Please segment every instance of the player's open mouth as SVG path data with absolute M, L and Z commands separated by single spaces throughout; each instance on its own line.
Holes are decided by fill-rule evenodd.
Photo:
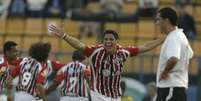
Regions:
M 105 47 L 109 47 L 107 48 L 112 47 L 112 43 L 105 43 Z

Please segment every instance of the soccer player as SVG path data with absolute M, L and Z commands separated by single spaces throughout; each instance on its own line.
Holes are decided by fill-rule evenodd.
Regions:
M 49 85 L 52 81 L 52 79 L 56 73 L 60 68 L 64 66 L 65 65 L 56 61 L 50 60 L 48 59 L 51 49 L 51 45 L 48 43 L 38 42 L 33 44 L 32 44 L 29 50 L 29 56 L 33 57 L 33 58 L 41 56 L 45 56 L 46 57 L 46 61 L 42 61 L 41 63 L 43 67 L 44 68 L 46 73 L 45 78 L 44 87 L 47 88 L 48 88 Z M 55 91 L 54 91 L 47 95 L 47 97 L 48 101 L 59 101 L 60 96 L 59 95 L 56 89 Z M 46 51 L 40 51 L 41 49 L 44 50 Z M 40 98 L 37 99 L 40 100 Z
M 90 72 L 87 73 L 86 70 L 87 70 L 85 65 L 81 63 L 84 59 L 85 58 L 81 51 L 74 51 L 72 58 L 73 61 L 67 64 L 59 71 L 57 75 L 54 79 L 54 81 L 52 85 L 48 88 L 46 92 L 48 93 L 57 88 L 58 85 L 61 84 L 59 89 L 61 97 L 60 101 L 88 101 L 87 95 L 88 96 L 87 92 L 87 88 L 86 77 L 88 77 L 90 76 Z M 62 85 L 61 83 L 62 81 Z
M 10 71 L 14 69 L 16 65 L 18 65 L 21 60 L 22 59 L 18 58 L 18 54 L 17 43 L 16 43 L 13 41 L 8 41 L 4 43 L 3 48 L 3 55 L 4 53 L 3 57 L 0 58 L 0 101 L 7 101 L 7 98 L 5 94 L 4 95 L 4 90 L 6 89 L 4 89 L 6 85 L 5 86 L 5 81 L 9 74 L 9 70 Z M 10 99 L 12 98 L 8 98 L 8 100 Z
M 13 77 L 8 78 L 8 81 L 10 81 L 18 75 L 19 75 L 19 81 L 17 85 L 17 91 L 15 94 L 15 96 L 14 101 L 23 101 L 21 100 L 28 101 L 36 101 L 36 95 L 38 95 L 43 101 L 47 101 L 47 99 L 45 95 L 44 87 L 44 83 L 47 75 L 47 71 L 46 66 L 42 63 L 46 63 L 49 53 L 50 49 L 49 45 L 43 46 L 43 44 L 38 44 L 40 45 L 34 45 L 30 48 L 29 53 L 31 57 L 25 58 L 22 61 L 19 66 L 14 69 L 10 75 Z M 36 47 L 38 52 L 35 52 L 36 50 L 35 51 Z M 9 89 L 8 89 L 9 91 L 11 90 Z M 11 96 L 11 94 L 8 95 Z M 32 53 L 33 52 L 35 53 Z M 10 82 L 9 83 L 10 85 Z
M 159 63 L 157 71 L 157 86 L 158 90 L 157 91 L 157 101 L 186 101 L 186 89 L 188 86 L 188 69 L 189 61 L 192 57 L 193 56 L 193 52 L 185 35 L 182 29 L 177 28 L 177 19 L 178 21 L 177 13 L 171 8 L 170 7 L 166 7 L 159 10 L 156 17 L 156 25 L 157 23 L 160 27 L 160 31 L 164 34 L 168 34 L 162 46 L 160 54 Z
M 48 28 L 51 33 L 64 40 L 68 43 L 73 47 L 79 50 L 83 51 L 85 56 L 89 57 L 92 71 L 92 80 L 91 88 L 92 92 L 91 93 L 92 101 L 120 101 L 121 94 L 120 85 L 121 78 L 121 74 L 123 67 L 124 62 L 126 61 L 128 57 L 131 57 L 148 51 L 152 49 L 161 44 L 164 40 L 164 38 L 161 38 L 153 41 L 141 46 L 137 47 L 123 47 L 117 43 L 118 37 L 119 39 L 117 32 L 116 32 L 112 30 L 108 30 L 104 31 L 103 36 L 103 44 L 102 44 L 95 46 L 88 46 L 81 42 L 77 39 L 64 32 L 62 27 L 58 27 L 51 24 Z

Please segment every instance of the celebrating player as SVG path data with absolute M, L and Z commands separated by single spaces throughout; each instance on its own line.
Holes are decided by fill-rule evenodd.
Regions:
M 64 32 L 63 28 L 52 25 L 51 25 L 47 27 L 51 33 L 64 40 L 73 47 L 84 52 L 84 55 L 90 58 L 90 61 L 92 69 L 92 83 L 93 83 L 91 87 L 92 91 L 91 93 L 92 97 L 92 101 L 120 101 L 121 92 L 120 88 L 121 74 L 123 67 L 124 62 L 126 61 L 128 57 L 131 57 L 137 55 L 137 54 L 146 52 L 152 49 L 161 44 L 164 40 L 164 38 L 161 38 L 153 41 L 141 46 L 137 47 L 124 47 L 120 46 L 117 42 L 118 38 L 119 38 L 117 32 L 116 32 L 112 30 L 108 30 L 104 31 L 103 36 L 103 44 L 102 44 L 95 46 L 87 46 L 83 43 L 81 42 L 77 39 Z
M 21 59 L 17 57 L 18 53 L 17 47 L 17 43 L 16 43 L 13 41 L 7 41 L 3 46 L 3 53 L 4 53 L 3 57 L 0 58 L 0 100 L 3 101 L 7 101 L 6 95 L 4 94 L 5 82 L 5 81 L 9 74 L 9 70 L 10 71 L 14 69 L 16 65 L 18 65 L 21 60 Z M 10 99 L 12 98 L 8 98 L 8 101 L 12 100 Z
M 34 57 L 32 58 L 43 56 L 47 57 L 46 60 L 47 61 L 42 61 L 41 63 L 43 67 L 45 70 L 44 69 L 45 73 L 45 78 L 44 87 L 47 88 L 49 87 L 49 85 L 52 81 L 52 79 L 54 75 L 60 68 L 64 66 L 64 64 L 62 64 L 56 61 L 48 60 L 48 57 L 51 50 L 51 45 L 48 43 L 39 42 L 32 44 L 29 50 L 29 56 Z M 54 91 L 47 95 L 47 97 L 48 101 L 59 101 L 60 96 L 59 95 L 56 89 L 55 91 Z M 41 51 L 41 49 L 43 50 L 45 51 Z M 40 98 L 37 99 L 40 100 Z

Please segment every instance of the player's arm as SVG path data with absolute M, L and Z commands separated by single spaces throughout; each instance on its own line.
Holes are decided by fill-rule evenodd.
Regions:
M 6 80 L 6 85 L 5 83 L 7 91 L 6 93 L 7 95 L 7 101 L 13 101 L 12 89 L 13 85 L 12 87 L 12 82 L 13 78 L 10 76 L 8 76 Z
M 138 47 L 139 49 L 139 53 L 143 53 L 151 50 L 155 48 L 159 45 L 162 44 L 165 39 L 165 37 L 159 39 L 157 39 L 147 43 L 143 45 Z
M 179 59 L 176 57 L 170 57 L 172 58 L 168 59 L 165 69 L 162 73 L 159 80 L 164 80 L 168 78 L 168 75 L 173 68 L 174 68 L 177 63 Z
M 56 89 L 61 82 L 64 78 L 64 74 L 62 73 L 60 74 L 55 76 L 53 80 L 53 83 L 51 84 L 50 85 L 46 91 L 46 94 L 48 94 Z
M 47 101 L 46 95 L 45 94 L 45 90 L 43 86 L 43 85 L 45 78 L 45 70 L 43 69 L 38 75 L 36 81 L 36 90 L 40 92 L 39 93 L 38 95 L 44 100 L 42 101 Z
M 51 32 L 51 34 L 53 34 L 60 38 L 61 38 L 67 42 L 69 44 L 76 49 L 84 51 L 86 47 L 86 45 L 85 44 L 81 42 L 77 39 L 64 32 L 63 27 L 62 25 L 62 27 L 58 27 L 53 25 L 49 25 L 51 26 L 48 26 L 48 30 L 52 31 Z
M 40 92 L 39 96 L 44 100 L 42 101 L 47 101 L 47 98 L 45 94 L 45 90 L 42 84 L 41 83 L 37 83 L 36 85 L 36 89 Z
M 6 84 L 7 94 L 7 100 L 9 101 L 13 101 L 12 89 L 13 87 L 12 82 L 15 77 L 19 75 L 20 71 L 20 65 L 19 65 L 11 71 L 9 75 L 6 79 L 5 86 Z

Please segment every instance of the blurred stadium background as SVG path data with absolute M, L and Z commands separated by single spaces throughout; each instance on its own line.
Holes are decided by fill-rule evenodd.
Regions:
M 13 15 L 8 13 L 8 16 L 0 19 L 0 44 L 1 48 L 0 50 L 0 54 L 2 54 L 2 46 L 5 41 L 12 40 L 17 42 L 22 56 L 26 56 L 28 48 L 31 44 L 39 41 L 48 42 L 52 43 L 52 50 L 50 58 L 55 59 L 64 63 L 68 63 L 71 59 L 71 53 L 75 50 L 64 41 L 55 37 L 48 35 L 47 25 L 52 22 L 57 23 L 57 26 L 64 22 L 65 31 L 74 36 L 78 36 L 78 33 L 80 33 L 80 20 L 73 20 L 69 18 L 61 16 L 47 17 L 32 17 L 24 15 Z M 143 44 L 160 36 L 161 35 L 158 28 L 154 23 L 154 18 L 140 17 L 137 21 L 131 22 L 124 22 L 124 23 L 116 21 L 103 21 L 105 22 L 97 21 L 97 22 L 101 23 L 101 31 L 105 29 L 112 29 L 118 32 L 120 36 L 119 43 L 124 46 L 131 45 L 137 46 Z M 190 64 L 189 71 L 189 75 L 190 79 L 188 93 L 188 101 L 201 101 L 201 39 L 201 12 L 198 10 L 201 10 L 201 0 L 192 0 L 191 4 L 187 5 L 187 11 L 194 17 L 196 25 L 197 30 L 197 34 L 196 39 L 190 42 L 194 50 L 195 55 Z M 132 78 L 136 80 L 143 86 L 145 90 L 145 85 L 149 82 L 155 80 L 155 75 L 157 67 L 158 62 L 158 58 L 160 51 L 160 47 L 145 54 L 131 58 L 125 63 L 124 69 L 123 76 Z M 126 2 L 122 5 L 123 12 L 129 13 L 133 13 L 138 7 L 138 0 L 125 0 Z M 90 1 L 86 8 L 95 12 L 102 11 L 98 0 L 88 0 Z M 96 44 L 98 41 L 96 33 L 91 33 L 94 35 L 91 37 L 83 36 L 80 40 L 88 44 Z M 167 6 L 175 7 L 175 0 L 159 0 L 159 8 Z M 136 96 L 135 93 L 130 92 L 129 96 L 130 95 Z M 141 98 L 136 98 L 136 101 L 141 101 Z M 146 92 L 146 91 L 141 94 L 142 98 Z M 129 87 L 134 85 L 127 83 Z M 16 0 L 11 0 L 12 2 Z M 57 1 L 63 1 L 59 0 Z

